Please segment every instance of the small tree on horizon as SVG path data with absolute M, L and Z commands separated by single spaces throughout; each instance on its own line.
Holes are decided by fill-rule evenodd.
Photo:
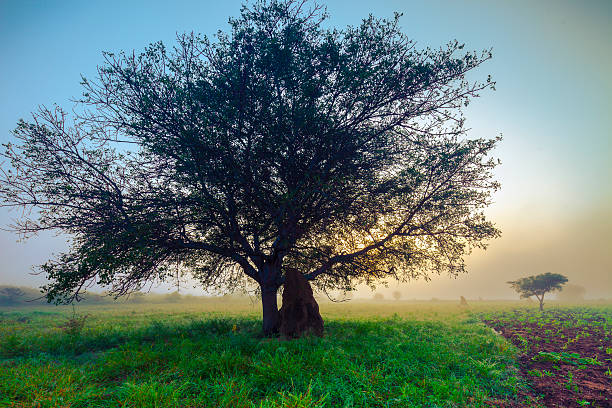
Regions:
M 513 289 L 519 293 L 521 298 L 529 298 L 534 295 L 539 301 L 539 308 L 542 312 L 544 303 L 544 297 L 546 293 L 561 290 L 563 285 L 569 280 L 564 275 L 551 273 L 546 273 L 538 275 L 531 276 L 512 281 L 507 282 Z
M 393 291 L 392 295 L 393 297 L 396 301 L 400 300 L 400 299 L 402 295 L 400 291 L 396 290 L 397 291 Z
M 314 2 L 270 0 L 253 2 L 243 7 L 239 17 L 230 19 L 230 31 L 218 33 L 214 41 L 194 34 L 180 35 L 173 50 L 155 42 L 142 53 L 106 53 L 95 79 L 82 79 L 83 95 L 70 115 L 61 109 L 41 108 L 30 121 L 21 120 L 13 134 L 16 142 L 7 143 L 0 179 L 2 206 L 18 207 L 22 215 L 13 229 L 27 236 L 47 229 L 63 232 L 72 239 L 70 249 L 40 267 L 50 282 L 44 288 L 48 301 L 67 302 L 77 300 L 88 285 L 100 284 L 117 297 L 138 290 L 151 281 L 167 281 L 188 274 L 208 289 L 225 292 L 254 283 L 261 294 L 264 333 L 275 333 L 279 326 L 277 295 L 288 267 L 297 269 L 320 291 L 349 291 L 359 284 L 372 285 L 384 278 L 407 280 L 445 272 L 453 276 L 466 271 L 464 256 L 501 233 L 482 213 L 498 185 L 491 174 L 498 161 L 489 156 L 499 140 L 468 137 L 462 109 L 482 91 L 494 87 L 490 77 L 478 82 L 472 72 L 491 57 L 491 51 L 471 52 L 455 40 L 444 47 L 420 49 L 399 29 L 399 14 L 389 20 L 368 17 L 358 25 L 343 29 L 327 28 L 325 10 Z

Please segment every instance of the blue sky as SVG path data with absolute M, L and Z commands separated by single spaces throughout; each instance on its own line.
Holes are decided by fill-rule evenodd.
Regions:
M 456 280 L 442 277 L 427 284 L 420 282 L 404 287 L 408 294 L 443 297 L 461 292 L 468 296 L 479 296 L 485 286 L 491 297 L 507 297 L 512 295 L 504 282 L 510 278 L 548 271 L 568 274 L 570 280 L 586 286 L 593 297 L 612 296 L 612 205 L 612 98 L 612 2 L 604 0 L 583 2 L 558 0 L 526 1 L 384 1 L 327 1 L 330 25 L 340 27 L 357 23 L 369 14 L 390 18 L 395 10 L 405 14 L 400 21 L 404 31 L 421 46 L 439 47 L 456 38 L 470 49 L 493 48 L 494 58 L 477 73 L 482 78 L 491 73 L 498 87 L 472 103 L 466 112 L 472 136 L 493 137 L 502 133 L 505 139 L 495 154 L 504 162 L 497 172 L 502 187 L 488 213 L 505 235 L 491 244 L 490 250 L 470 256 L 471 273 Z M 101 51 L 142 50 L 148 43 L 160 40 L 173 45 L 176 33 L 193 31 L 212 36 L 218 29 L 227 30 L 227 17 L 238 14 L 241 2 L 230 0 L 222 2 L 196 1 L 40 1 L 2 0 L 0 10 L 0 141 L 6 144 L 18 119 L 25 118 L 40 104 L 71 107 L 70 99 L 80 95 L 80 74 L 93 78 L 96 66 L 102 62 Z M 0 284 L 40 285 L 42 278 L 28 275 L 31 265 L 39 264 L 65 246 L 65 239 L 48 234 L 16 244 L 16 236 L 0 230 Z M 0 208 L 0 224 L 5 227 L 13 213 Z

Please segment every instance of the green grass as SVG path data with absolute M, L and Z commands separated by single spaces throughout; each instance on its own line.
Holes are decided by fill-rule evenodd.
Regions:
M 470 310 L 451 304 L 416 304 L 405 302 L 321 304 L 326 326 L 324 338 L 310 337 L 289 341 L 262 338 L 257 304 L 204 303 L 185 305 L 99 306 L 76 309 L 79 314 L 89 314 L 82 329 L 66 330 L 65 325 L 72 312 L 70 308 L 0 309 L 0 406 L 29 407 L 411 407 L 486 407 L 486 401 L 513 397 L 521 383 L 516 375 L 515 362 L 516 349 L 481 323 Z

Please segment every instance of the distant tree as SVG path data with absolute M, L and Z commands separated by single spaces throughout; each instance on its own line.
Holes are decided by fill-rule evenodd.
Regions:
M 146 301 L 145 294 L 145 293 L 139 291 L 135 291 L 130 294 L 128 300 L 129 298 L 129 302 L 134 303 L 142 303 Z
M 302 1 L 262 0 L 243 7 L 240 17 L 230 20 L 230 33 L 219 32 L 215 41 L 192 34 L 178 36 L 178 44 L 171 52 L 161 43 L 152 44 L 143 54 L 106 53 L 95 80 L 83 79 L 84 92 L 71 117 L 64 110 L 41 108 L 31 121 L 20 121 L 13 134 L 17 142 L 6 145 L 6 166 L 0 176 L 0 194 L 5 206 L 22 207 L 24 216 L 13 228 L 26 236 L 44 230 L 59 230 L 73 237 L 70 250 L 40 267 L 52 283 L 43 287 L 50 302 L 74 301 L 91 282 L 111 287 L 115 297 L 141 289 L 147 282 L 173 279 L 177 272 L 194 276 L 207 290 L 230 290 L 250 282 L 258 284 L 262 297 L 264 333 L 275 333 L 279 324 L 277 297 L 287 267 L 299 269 L 320 290 L 348 290 L 360 283 L 371 285 L 384 276 L 402 279 L 443 272 L 455 275 L 465 271 L 464 255 L 500 233 L 482 214 L 497 186 L 491 172 L 498 162 L 489 156 L 498 141 L 466 137 L 463 109 L 480 91 L 494 87 L 490 78 L 475 82 L 473 71 L 492 56 L 489 51 L 469 52 L 456 41 L 445 47 L 420 50 L 399 30 L 399 15 L 388 21 L 368 16 L 359 26 L 342 29 L 325 28 L 326 15 L 318 5 Z
M 579 285 L 571 284 L 567 284 L 556 297 L 560 300 L 570 302 L 576 302 L 583 301 L 586 293 L 586 289 Z
M 522 278 L 515 281 L 511 281 L 507 282 L 513 289 L 519 293 L 521 298 L 529 298 L 534 295 L 539 300 L 539 309 L 543 311 L 544 299 L 545 294 L 549 292 L 561 290 L 563 285 L 569 280 L 564 275 L 549 273 L 545 273 L 539 275 Z
M 0 288 L 0 303 L 5 304 L 13 304 L 20 303 L 23 299 L 25 292 L 21 288 L 15 287 L 8 286 Z
M 401 297 L 402 295 L 400 291 L 396 290 L 397 291 L 393 291 L 392 295 L 395 300 L 398 301 Z
M 177 303 L 181 301 L 182 299 L 182 297 L 178 291 L 175 291 L 164 296 L 164 301 L 170 303 Z
M 465 297 L 464 296 L 460 296 L 460 305 L 463 306 L 468 306 L 468 303 Z
M 373 299 L 377 301 L 385 300 L 384 299 L 384 295 L 381 293 L 376 293 L 375 295 L 374 293 Z

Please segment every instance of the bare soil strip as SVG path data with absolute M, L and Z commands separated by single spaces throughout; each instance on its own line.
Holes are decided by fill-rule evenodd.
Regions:
M 521 374 L 525 377 L 532 386 L 533 396 L 540 404 L 549 408 L 558 407 L 612 407 L 612 378 L 611 374 L 612 362 L 612 334 L 605 318 L 594 315 L 585 315 L 564 311 L 546 312 L 543 319 L 533 319 L 519 314 L 515 317 L 506 315 L 498 319 L 490 319 L 483 321 L 522 350 L 519 360 Z M 523 400 L 530 396 L 522 395 Z

